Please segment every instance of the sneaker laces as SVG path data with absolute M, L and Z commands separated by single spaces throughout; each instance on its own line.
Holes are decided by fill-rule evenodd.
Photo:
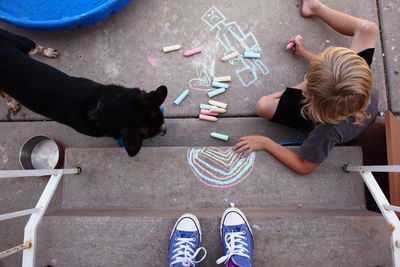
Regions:
M 207 253 L 206 249 L 204 247 L 200 247 L 195 251 L 191 248 L 195 248 L 195 244 L 193 242 L 197 240 L 194 238 L 180 238 L 178 237 L 174 239 L 177 241 L 173 246 L 178 247 L 171 252 L 174 254 L 171 259 L 172 261 L 170 265 L 171 266 L 175 264 L 180 263 L 185 267 L 189 267 L 194 266 L 205 258 Z M 205 253 L 201 259 L 197 261 L 196 258 L 199 253 L 202 249 Z
M 224 263 L 227 264 L 231 257 L 235 255 L 240 256 L 246 257 L 246 258 L 250 259 L 250 256 L 248 255 L 249 251 L 246 247 L 248 247 L 248 246 L 247 242 L 243 242 L 248 239 L 244 236 L 247 233 L 243 231 L 239 232 L 231 232 L 226 234 L 225 237 L 225 243 L 227 247 L 228 250 L 226 255 L 220 258 L 215 262 L 218 264 Z

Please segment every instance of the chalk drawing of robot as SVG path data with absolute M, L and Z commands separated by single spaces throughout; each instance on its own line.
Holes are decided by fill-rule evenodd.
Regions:
M 237 23 L 234 21 L 226 23 L 227 19 L 221 11 L 214 7 L 212 7 L 203 15 L 202 19 L 210 28 L 211 32 L 216 32 L 215 35 L 216 40 L 225 48 L 224 56 L 236 51 L 251 52 L 261 52 L 261 49 L 253 33 L 251 32 L 245 34 Z M 247 59 L 242 56 L 227 61 L 231 64 L 237 66 L 236 73 L 242 84 L 247 87 L 254 83 L 258 79 L 257 72 L 258 70 L 264 75 L 268 75 L 269 70 L 265 64 L 259 59 Z

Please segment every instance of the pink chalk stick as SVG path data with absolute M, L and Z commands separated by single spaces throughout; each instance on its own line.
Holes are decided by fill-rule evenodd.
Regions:
M 212 112 L 209 110 L 201 109 L 200 114 L 205 115 L 216 116 L 220 114 L 216 112 Z
M 216 117 L 205 115 L 200 114 L 199 117 L 200 120 L 214 121 L 213 122 L 218 120 Z
M 197 48 L 190 50 L 186 51 L 183 55 L 186 57 L 191 56 L 195 54 L 201 53 L 201 51 L 202 53 L 201 48 Z
M 285 49 L 287 50 L 291 49 L 295 46 L 295 42 L 291 41 L 287 44 L 287 45 Z M 301 40 L 304 38 L 300 35 L 298 35 L 294 38 L 297 40 Z

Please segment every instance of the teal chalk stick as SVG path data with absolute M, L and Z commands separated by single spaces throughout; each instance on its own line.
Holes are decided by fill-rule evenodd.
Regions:
M 211 132 L 210 135 L 212 137 L 220 140 L 227 141 L 228 141 L 229 137 L 229 136 L 214 132 Z
M 223 88 L 215 90 L 214 90 L 208 93 L 208 95 L 210 98 L 216 96 L 225 92 L 227 90 Z
M 243 56 L 246 58 L 257 58 L 257 59 L 261 58 L 261 55 L 259 53 L 245 52 Z
M 208 110 L 216 108 L 215 107 L 215 106 L 204 104 L 200 104 L 200 109 L 208 109 Z
M 224 83 L 218 82 L 212 82 L 212 85 L 213 87 L 224 88 L 226 89 L 229 88 L 229 85 Z
M 176 99 L 174 103 L 177 105 L 181 105 L 179 104 L 188 96 L 190 91 L 188 89 L 186 90 Z

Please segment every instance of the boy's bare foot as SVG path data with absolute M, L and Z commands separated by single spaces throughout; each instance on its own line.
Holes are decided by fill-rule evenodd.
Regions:
M 318 0 L 303 0 L 303 1 L 301 9 L 301 15 L 304 17 L 309 17 L 315 15 L 316 9 L 320 7 L 323 4 Z

